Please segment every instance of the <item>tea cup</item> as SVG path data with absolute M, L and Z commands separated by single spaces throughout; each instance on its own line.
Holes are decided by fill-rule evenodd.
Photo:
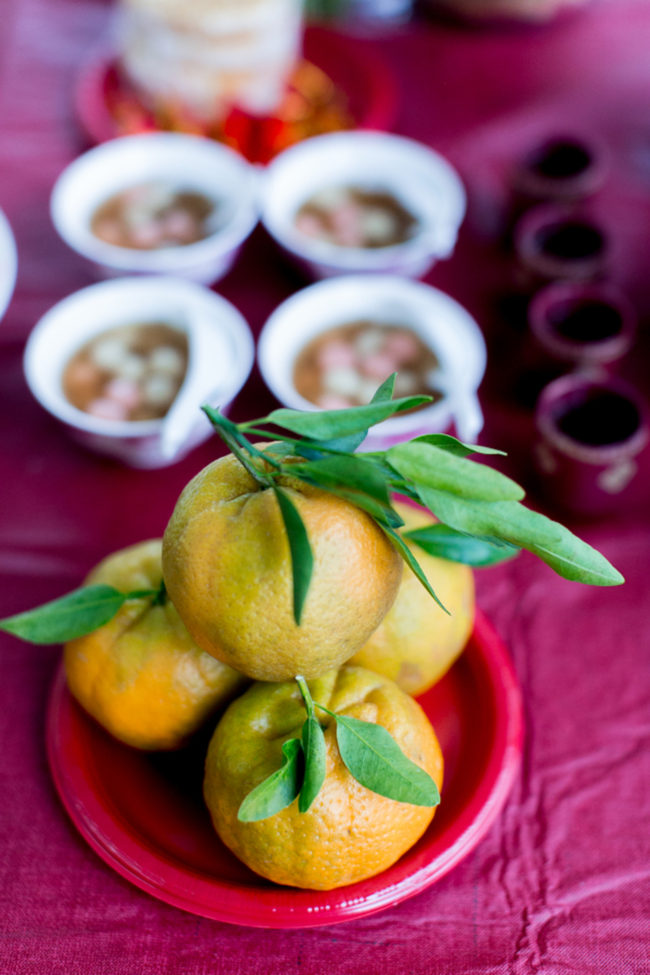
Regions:
M 94 451 L 111 456 L 133 467 L 146 468 L 163 467 L 179 459 L 212 434 L 212 427 L 200 408 L 204 401 L 226 410 L 247 379 L 254 360 L 254 345 L 251 332 L 244 318 L 230 302 L 205 287 L 182 279 L 154 276 L 115 279 L 95 284 L 74 293 L 50 309 L 34 327 L 27 341 L 24 358 L 24 372 L 31 392 L 44 408 L 62 424 L 74 439 Z M 64 393 L 63 373 L 73 355 L 90 340 L 121 326 L 153 321 L 163 322 L 187 335 L 189 355 L 188 368 L 177 396 L 178 406 L 173 402 L 166 417 L 144 420 L 112 419 L 91 414 L 73 405 Z
M 273 312 L 263 327 L 258 344 L 258 363 L 267 386 L 284 406 L 301 410 L 318 410 L 318 406 L 297 391 L 294 370 L 300 353 L 310 341 L 348 323 L 361 320 L 411 329 L 432 351 L 439 362 L 434 381 L 441 397 L 432 404 L 410 412 L 396 415 L 372 428 L 362 446 L 361 450 L 384 449 L 406 439 L 433 432 L 455 432 L 462 440 L 474 442 L 484 425 L 477 393 L 486 365 L 486 346 L 480 327 L 463 307 L 446 294 L 424 283 L 394 276 L 351 275 L 315 283 L 294 294 Z
M 617 378 L 612 378 L 599 371 L 567 375 L 555 380 L 544 389 L 538 401 L 535 418 L 538 440 L 534 449 L 534 461 L 545 494 L 555 505 L 579 515 L 602 515 L 625 507 L 629 502 L 634 484 L 640 469 L 639 456 L 647 445 L 650 433 L 647 404 L 636 389 Z

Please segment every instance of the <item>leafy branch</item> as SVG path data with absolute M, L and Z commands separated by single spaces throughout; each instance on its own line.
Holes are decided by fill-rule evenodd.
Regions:
M 293 573 L 293 607 L 295 620 L 299 624 L 313 569 L 313 555 L 301 516 L 282 487 L 287 478 L 297 479 L 347 500 L 366 512 L 392 540 L 394 545 L 432 597 L 441 605 L 407 541 L 434 556 L 478 567 L 496 564 L 517 555 L 522 548 L 531 551 L 566 579 L 602 586 L 620 585 L 624 578 L 602 555 L 558 523 L 523 506 L 524 489 L 504 474 L 471 458 L 471 454 L 487 456 L 503 453 L 492 448 L 467 444 L 445 433 L 423 436 L 383 451 L 355 454 L 372 425 L 429 401 L 431 397 L 417 396 L 393 399 L 394 374 L 381 385 L 369 405 L 339 410 L 306 412 L 280 408 L 263 418 L 235 425 L 211 406 L 202 407 L 216 429 L 258 483 L 275 491 L 289 541 Z M 422 504 L 437 518 L 437 525 L 398 533 L 404 523 L 390 499 L 397 493 Z M 263 452 L 249 442 L 250 436 L 272 441 Z
M 492 565 L 515 556 L 523 549 L 531 551 L 566 579 L 601 586 L 621 585 L 623 577 L 602 555 L 558 523 L 523 506 L 524 489 L 502 473 L 472 459 L 471 455 L 489 456 L 503 453 L 490 447 L 467 444 L 443 433 L 423 436 L 381 452 L 355 453 L 372 425 L 430 401 L 430 397 L 415 396 L 393 399 L 394 375 L 381 384 L 369 405 L 340 410 L 311 412 L 277 409 L 264 418 L 236 424 L 210 406 L 202 407 L 215 429 L 261 490 L 273 489 L 287 534 L 292 567 L 294 618 L 299 625 L 313 571 L 313 556 L 308 534 L 287 485 L 296 479 L 348 501 L 366 512 L 392 541 L 399 553 L 435 601 L 442 605 L 407 542 L 432 555 L 478 567 Z M 114 617 L 126 600 L 147 596 L 157 605 L 165 599 L 164 583 L 159 589 L 122 593 L 109 586 L 86 586 L 50 603 L 0 621 L 0 629 L 35 643 L 60 643 L 93 631 Z M 391 499 L 396 493 L 424 505 L 437 519 L 436 525 L 400 532 L 404 524 Z M 263 450 L 251 442 L 250 437 L 270 441 Z

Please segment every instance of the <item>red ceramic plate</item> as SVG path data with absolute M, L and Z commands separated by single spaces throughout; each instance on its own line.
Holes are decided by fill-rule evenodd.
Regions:
M 160 900 L 193 913 L 221 921 L 261 927 L 298 928 L 330 924 L 367 915 L 396 904 L 430 886 L 464 858 L 487 832 L 507 797 L 518 768 L 522 738 L 522 699 L 509 656 L 492 625 L 479 613 L 467 650 L 448 675 L 420 700 L 438 733 L 446 763 L 442 802 L 431 826 L 419 842 L 390 869 L 367 881 L 328 892 L 307 891 L 273 885 L 248 870 L 218 840 L 201 797 L 202 765 L 206 741 L 196 741 L 182 752 L 163 754 L 143 753 L 122 745 L 106 733 L 76 705 L 66 688 L 63 671 L 59 669 L 51 691 L 47 719 L 48 760 L 58 792 L 77 829 L 97 853 L 122 876 Z
M 307 136 L 340 128 L 390 129 L 395 119 L 397 104 L 397 90 L 394 78 L 385 64 L 370 48 L 362 46 L 352 38 L 323 28 L 310 27 L 305 31 L 303 47 L 304 60 L 290 86 L 291 99 L 282 109 L 278 118 L 256 120 L 235 111 L 220 136 L 255 161 L 264 161 L 285 145 Z M 139 102 L 137 96 L 120 75 L 113 54 L 100 52 L 92 55 L 79 74 L 75 91 L 75 107 L 78 120 L 91 142 L 100 143 L 116 136 L 162 128 L 197 132 L 196 123 L 175 116 L 164 124 L 152 117 Z M 295 118 L 297 93 L 306 119 L 301 122 Z M 266 148 L 247 144 L 249 140 L 270 142 Z M 313 125 L 308 120 L 313 115 Z

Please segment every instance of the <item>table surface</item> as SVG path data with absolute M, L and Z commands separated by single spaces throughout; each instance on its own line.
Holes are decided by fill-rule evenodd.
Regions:
M 261 931 L 204 920 L 154 900 L 111 871 L 78 836 L 58 801 L 45 760 L 44 711 L 60 650 L 35 648 L 3 635 L 0 723 L 2 800 L 0 819 L 0 971 L 44 975 L 148 975 L 152 973 L 355 973 L 601 973 L 631 975 L 650 971 L 648 826 L 650 781 L 647 603 L 650 533 L 645 473 L 638 492 L 615 518 L 570 525 L 607 555 L 627 577 L 626 586 L 606 591 L 561 581 L 530 556 L 477 574 L 479 600 L 508 644 L 523 689 L 527 730 L 521 773 L 506 807 L 481 845 L 436 886 L 390 910 L 341 925 L 303 931 Z M 428 280 L 452 294 L 475 314 L 487 336 L 491 360 L 482 393 L 487 422 L 482 441 L 510 450 L 506 466 L 525 482 L 533 502 L 545 508 L 528 460 L 533 429 L 530 409 L 516 400 L 509 364 L 516 363 L 516 328 L 504 318 L 502 299 L 511 289 L 512 262 L 499 243 L 504 172 L 526 143 L 555 125 L 600 134 L 613 150 L 610 180 L 597 201 L 620 248 L 613 274 L 632 295 L 641 316 L 641 336 L 625 370 L 648 391 L 650 300 L 646 260 L 650 243 L 650 5 L 644 0 L 601 0 L 574 17 L 542 29 L 463 30 L 424 19 L 389 36 L 354 41 L 382 57 L 399 87 L 395 130 L 437 147 L 458 165 L 469 189 L 470 209 L 454 258 L 434 269 Z M 100 0 L 4 0 L 0 40 L 0 202 L 16 232 L 20 260 L 16 293 L 0 329 L 0 485 L 0 616 L 8 615 L 74 588 L 89 568 L 111 550 L 161 533 L 181 487 L 218 449 L 212 441 L 166 472 L 134 472 L 76 448 L 29 396 L 21 369 L 22 348 L 30 328 L 53 303 L 92 280 L 56 236 L 48 220 L 48 196 L 57 173 L 84 147 L 72 109 L 72 91 L 81 62 L 106 34 L 111 7 Z M 259 230 L 219 290 L 240 308 L 256 332 L 279 301 L 303 284 Z M 255 372 L 236 404 L 236 418 L 257 416 L 274 404 Z

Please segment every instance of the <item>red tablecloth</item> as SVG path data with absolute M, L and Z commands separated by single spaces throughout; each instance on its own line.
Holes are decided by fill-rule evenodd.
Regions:
M 621 589 L 597 590 L 563 582 L 530 556 L 478 575 L 480 602 L 508 643 L 524 691 L 527 731 L 522 771 L 506 807 L 485 841 L 436 886 L 391 910 L 334 927 L 292 932 L 254 930 L 201 919 L 154 900 L 116 875 L 80 839 L 57 800 L 48 772 L 43 739 L 45 702 L 60 652 L 1 637 L 0 971 L 34 975 L 188 975 L 296 973 L 513 973 L 639 975 L 650 970 L 649 814 L 650 806 L 648 585 L 650 534 L 645 488 L 618 518 L 577 526 L 628 578 Z M 476 313 L 489 338 L 491 362 L 482 393 L 488 419 L 483 441 L 510 449 L 510 465 L 537 497 L 526 459 L 533 431 L 530 412 L 514 400 L 507 376 L 512 336 L 500 315 L 499 297 L 508 290 L 509 263 L 496 242 L 503 168 L 531 135 L 556 121 L 600 132 L 613 149 L 613 171 L 600 201 L 624 255 L 615 270 L 642 313 L 642 336 L 626 369 L 647 389 L 650 301 L 647 265 L 650 235 L 650 7 L 645 0 L 613 0 L 544 30 L 473 32 L 422 22 L 391 37 L 357 42 L 380 52 L 400 85 L 396 129 L 446 152 L 460 167 L 470 192 L 470 212 L 456 255 L 429 277 Z M 126 544 L 161 533 L 181 486 L 216 452 L 210 443 L 164 474 L 128 470 L 76 448 L 29 396 L 21 371 L 21 351 L 30 326 L 57 300 L 91 281 L 48 223 L 48 196 L 56 175 L 82 148 L 70 98 L 80 63 L 106 30 L 110 7 L 99 0 L 4 0 L 0 33 L 0 201 L 16 231 L 20 264 L 16 295 L 0 328 L 0 485 L 0 616 L 73 589 L 99 557 Z M 259 231 L 219 290 L 238 305 L 256 331 L 279 300 L 302 284 Z M 238 417 L 260 415 L 272 402 L 255 373 L 237 403 Z

